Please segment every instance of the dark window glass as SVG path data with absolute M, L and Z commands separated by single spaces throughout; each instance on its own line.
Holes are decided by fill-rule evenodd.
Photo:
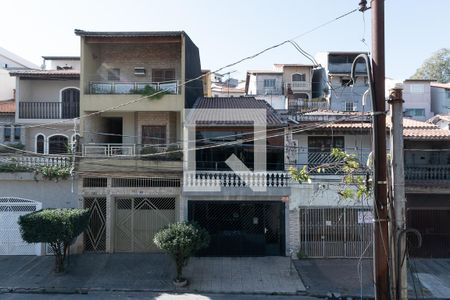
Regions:
M 166 144 L 166 126 L 152 126 L 144 125 L 146 126 L 142 126 L 142 144 Z
M 108 71 L 108 81 L 119 81 L 120 79 L 120 69 L 118 68 L 114 68 L 109 70 Z
M 64 154 L 68 152 L 68 141 L 67 137 L 59 135 L 58 135 L 50 137 L 49 140 L 49 154 Z
M 293 74 L 292 77 L 292 81 L 306 81 L 306 78 L 305 74 Z
M 152 72 L 152 81 L 155 82 L 160 82 L 175 81 L 175 69 L 153 69 Z
M 15 125 L 14 130 L 14 140 L 19 141 L 20 141 L 21 135 L 21 129 L 20 125 Z
M 36 139 L 36 152 L 39 153 L 43 154 L 44 152 L 44 136 L 42 135 L 38 135 Z
M 11 126 L 5 126 L 4 129 L 4 140 L 7 141 L 11 141 Z

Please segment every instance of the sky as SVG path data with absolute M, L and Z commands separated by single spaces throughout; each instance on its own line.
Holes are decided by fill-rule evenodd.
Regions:
M 79 55 L 79 38 L 74 33 L 74 28 L 90 31 L 153 31 L 184 30 L 200 49 L 202 69 L 216 70 L 270 46 L 302 34 L 357 7 L 360 0 L 229 0 L 225 1 L 201 0 L 166 0 L 162 1 L 146 0 L 79 0 L 75 1 L 57 0 L 5 0 L 0 2 L 0 46 L 38 65 L 42 63 L 41 56 L 60 55 Z M 385 4 L 386 48 L 386 76 L 395 79 L 409 78 L 427 57 L 440 48 L 450 48 L 450 19 L 448 15 L 450 8 L 450 0 L 386 0 Z M 295 39 L 301 48 L 312 54 L 323 51 L 371 51 L 371 10 L 364 13 L 358 11 L 319 29 Z M 247 70 L 262 69 L 271 69 L 274 63 L 311 63 L 290 45 L 286 44 L 248 61 L 221 72 L 231 72 L 234 78 L 244 79 Z

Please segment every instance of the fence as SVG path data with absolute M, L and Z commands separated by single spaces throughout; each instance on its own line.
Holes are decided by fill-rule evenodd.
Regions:
M 42 166 L 51 166 L 68 167 L 70 164 L 70 157 L 51 157 L 45 156 L 47 157 L 37 156 L 14 156 L 8 155 L 6 156 L 0 156 L 0 164 L 14 164 L 19 166 L 28 167 L 32 168 Z
M 300 221 L 300 231 L 301 251 L 309 257 L 372 257 L 372 243 L 373 217 L 371 208 L 367 207 L 326 207 L 322 208 L 312 207 L 305 207 L 300 209 L 299 215 Z

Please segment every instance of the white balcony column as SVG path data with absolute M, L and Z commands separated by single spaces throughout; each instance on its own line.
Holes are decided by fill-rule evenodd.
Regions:
M 3 143 L 4 141 L 4 125 L 0 125 L 0 143 Z
M 20 135 L 20 143 L 24 144 L 25 146 L 26 142 L 26 131 L 24 127 L 22 125 Z

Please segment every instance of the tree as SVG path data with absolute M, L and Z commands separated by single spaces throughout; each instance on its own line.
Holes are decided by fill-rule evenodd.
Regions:
M 168 226 L 157 233 L 154 238 L 154 243 L 162 250 L 171 255 L 175 263 L 177 276 L 174 282 L 178 283 L 187 282 L 182 276 L 183 267 L 187 265 L 190 257 L 200 250 L 207 247 L 209 244 L 210 238 L 208 232 L 204 229 L 194 224 L 186 222 L 178 222 L 167 225 Z
M 425 60 L 421 67 L 417 69 L 416 73 L 410 77 L 412 79 L 430 79 L 435 80 L 442 83 L 446 83 L 450 82 L 450 48 L 443 48 L 431 54 L 433 55 Z
M 64 271 L 64 262 L 68 248 L 75 238 L 79 236 L 87 227 L 89 220 L 89 211 L 85 209 L 45 209 L 25 215 L 19 217 L 19 222 L 22 238 L 29 243 L 48 243 L 54 252 L 55 258 L 55 272 L 59 273 Z

